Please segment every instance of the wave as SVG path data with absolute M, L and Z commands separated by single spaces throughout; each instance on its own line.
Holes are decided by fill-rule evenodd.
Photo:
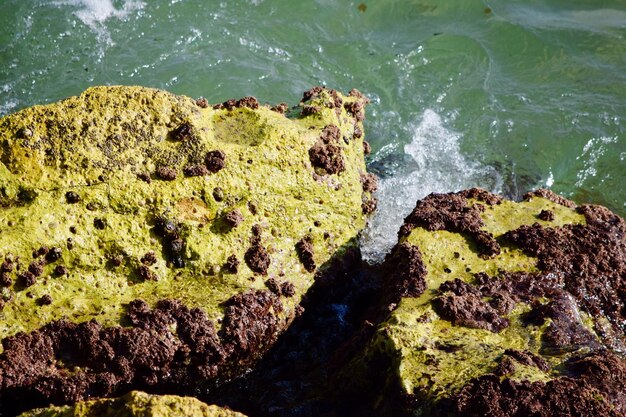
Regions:
M 433 192 L 438 193 L 450 192 L 473 187 L 480 187 L 499 193 L 503 183 L 497 171 L 491 167 L 469 159 L 460 152 L 461 135 L 447 128 L 442 119 L 434 110 L 426 109 L 423 114 L 420 122 L 411 126 L 412 141 L 404 147 L 404 151 L 413 161 L 413 168 L 407 172 L 400 172 L 381 180 L 376 195 L 378 199 L 378 208 L 361 235 L 360 244 L 364 259 L 371 263 L 381 262 L 395 243 L 398 230 L 418 200 Z
M 123 20 L 127 18 L 132 12 L 140 10 L 147 4 L 138 0 L 125 0 L 119 9 L 115 7 L 112 0 L 64 0 L 51 3 L 56 6 L 69 6 L 77 8 L 73 13 L 79 20 L 93 31 L 97 36 L 99 41 L 103 42 L 107 46 L 112 46 L 113 42 L 106 26 L 106 21 L 112 18 Z

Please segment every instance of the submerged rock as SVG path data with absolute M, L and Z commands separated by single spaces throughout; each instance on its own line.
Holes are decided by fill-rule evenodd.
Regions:
M 199 417 L 246 417 L 243 414 L 213 405 L 208 405 L 192 397 L 182 397 L 171 395 L 150 395 L 140 391 L 133 391 L 121 397 L 113 399 L 104 399 L 81 402 L 66 406 L 51 406 L 47 408 L 37 409 L 22 413 L 19 417 L 142 417 L 186 417 L 190 416 Z
M 0 324 L 0 400 L 3 409 L 18 410 L 51 402 L 59 404 L 108 395 L 133 386 L 168 388 L 186 392 L 199 384 L 239 375 L 267 350 L 300 310 L 300 301 L 313 282 L 315 271 L 355 244 L 355 237 L 365 222 L 362 205 L 372 198 L 361 182 L 365 172 L 362 135 L 362 108 L 367 100 L 355 91 L 346 96 L 320 87 L 309 91 L 290 119 L 249 97 L 216 105 L 152 89 L 136 87 L 96 87 L 55 104 L 32 107 L 0 119 L 0 270 L 2 320 Z M 321 164 L 318 148 L 332 149 Z M 308 243 L 305 252 L 297 245 L 304 240 Z
M 364 348 L 344 370 L 341 380 L 352 386 L 354 396 L 363 399 L 381 415 L 457 416 L 573 416 L 577 415 L 620 416 L 626 414 L 626 358 L 626 222 L 603 207 L 588 205 L 578 206 L 544 189 L 528 194 L 523 202 L 514 203 L 482 190 L 474 189 L 451 194 L 433 194 L 418 202 L 400 230 L 398 243 L 383 265 L 386 313 Z

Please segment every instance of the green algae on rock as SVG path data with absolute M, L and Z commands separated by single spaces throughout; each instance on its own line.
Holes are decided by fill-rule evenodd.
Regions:
M 37 409 L 22 413 L 19 417 L 187 417 L 191 416 L 198 417 L 245 417 L 243 414 L 213 405 L 208 405 L 192 397 L 183 397 L 171 395 L 150 395 L 140 391 L 132 391 L 122 397 L 113 399 L 109 398 L 82 402 L 66 406 L 51 406 L 47 408 Z
M 288 117 L 248 97 L 209 107 L 208 102 L 141 87 L 94 87 L 77 96 L 49 105 L 32 107 L 0 119 L 0 283 L 2 287 L 0 333 L 4 352 L 0 358 L 0 396 L 22 392 L 34 401 L 61 403 L 114 393 L 121 384 L 189 386 L 220 376 L 235 376 L 265 351 L 298 313 L 300 300 L 314 280 L 315 269 L 354 244 L 354 238 L 365 222 L 364 207 L 376 202 L 360 181 L 365 173 L 362 125 L 364 97 L 354 89 L 347 97 L 326 88 L 312 88 Z M 307 265 L 303 265 L 296 246 L 303 238 L 308 242 Z
M 383 415 L 492 415 L 496 416 L 555 415 L 621 415 L 626 411 L 626 399 L 618 388 L 626 384 L 626 361 L 623 355 L 626 337 L 626 222 L 600 206 L 577 206 L 545 190 L 527 194 L 525 202 L 514 203 L 478 189 L 448 194 L 433 194 L 418 202 L 400 230 L 400 240 L 383 265 L 391 313 L 379 325 L 363 352 L 347 367 L 346 376 L 361 392 L 368 392 Z M 562 396 L 578 396 L 577 400 L 564 406 Z

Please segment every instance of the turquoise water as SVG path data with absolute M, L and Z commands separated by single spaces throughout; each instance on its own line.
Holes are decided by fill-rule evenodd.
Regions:
M 355 86 L 372 98 L 366 123 L 366 136 L 375 149 L 368 164 L 381 175 L 380 209 L 363 238 L 364 253 L 372 259 L 379 257 L 394 237 L 400 221 L 418 199 L 431 192 L 451 191 L 477 185 L 517 198 L 530 188 L 545 186 L 577 201 L 604 204 L 622 215 L 626 214 L 625 168 L 626 164 L 626 4 L 625 0 L 585 1 L 500 0 L 488 1 L 421 0 L 317 1 L 257 0 L 205 1 L 71 0 L 1 0 L 0 5 L 0 116 L 34 104 L 52 102 L 98 84 L 140 84 L 217 102 L 250 94 L 263 101 L 296 103 L 309 86 L 323 84 L 346 92 Z

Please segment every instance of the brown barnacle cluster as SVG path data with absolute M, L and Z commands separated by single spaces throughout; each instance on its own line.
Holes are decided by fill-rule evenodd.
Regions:
M 57 247 L 50 248 L 43 246 L 32 252 L 34 260 L 29 265 L 27 271 L 24 272 L 18 275 L 19 282 L 24 287 L 29 287 L 35 284 L 37 280 L 37 278 L 43 274 L 45 265 L 53 263 L 62 257 L 62 250 Z
M 48 294 L 46 294 L 40 297 L 36 300 L 36 304 L 41 307 L 42 306 L 44 306 L 52 304 L 53 301 L 51 296 Z
M 378 179 L 376 175 L 372 173 L 365 173 L 360 175 L 360 181 L 362 185 L 363 191 L 371 193 L 375 192 L 378 188 Z
M 148 266 L 154 265 L 157 261 L 157 259 L 156 255 L 154 251 L 150 250 L 145 255 L 144 254 L 140 260 L 141 263 Z
M 255 110 L 259 108 L 259 104 L 258 100 L 254 97 L 250 96 L 246 96 L 238 100 L 232 99 L 227 100 L 222 103 L 217 104 L 213 106 L 213 109 L 218 110 L 227 109 L 225 110 L 231 111 L 236 108 L 247 108 Z
M 54 269 L 54 275 L 58 277 L 66 275 L 68 272 L 68 268 L 63 265 L 57 265 Z
M 150 174 L 146 172 L 140 172 L 136 174 L 136 175 L 138 179 L 146 183 L 150 184 L 152 180 L 151 179 Z
M 271 106 L 271 110 L 278 113 L 283 114 L 283 115 L 286 114 L 289 108 L 288 104 L 283 102 L 282 102 L 277 105 L 272 107 Z
M 378 188 L 378 179 L 376 175 L 371 173 L 364 173 L 366 174 L 361 174 L 360 179 L 362 187 L 364 193 L 371 193 L 375 192 Z M 377 199 L 374 197 L 368 197 L 364 194 L 362 205 L 362 212 L 366 215 L 368 215 L 375 211 L 377 204 Z
M 171 132 L 171 136 L 173 140 L 177 141 L 184 142 L 193 138 L 194 134 L 194 130 L 193 126 L 189 121 L 185 121 L 179 125 Z
M 221 150 L 213 150 L 205 153 L 204 161 L 199 163 L 195 161 L 184 166 L 182 170 L 184 175 L 188 177 L 194 177 L 205 176 L 211 173 L 216 173 L 225 167 L 226 154 Z M 191 142 L 196 136 L 195 130 L 191 122 L 187 121 L 182 121 L 175 129 L 170 132 L 170 137 L 177 142 Z M 178 176 L 178 170 L 172 166 L 166 165 L 161 165 L 156 168 L 154 173 L 157 178 L 166 181 L 174 181 Z M 150 176 L 146 174 L 138 174 L 138 177 L 144 181 L 150 184 Z M 247 98 L 246 104 L 241 105 L 245 107 L 252 106 L 251 100 L 257 100 L 253 98 Z
M 369 215 L 375 211 L 377 207 L 378 200 L 376 198 L 372 197 L 373 198 L 366 199 L 362 202 L 362 206 L 361 206 L 363 214 L 368 215 Z
M 4 261 L 0 266 L 0 286 L 4 287 L 8 287 L 12 285 L 13 281 L 10 274 L 14 271 L 15 267 L 15 259 L 11 256 L 6 256 Z
M 317 106 L 309 105 L 305 104 L 302 106 L 301 115 L 304 116 L 310 116 L 316 114 L 320 112 L 320 108 Z
M 184 167 L 183 170 L 184 175 L 188 177 L 193 177 L 204 176 L 209 174 L 209 170 L 208 169 L 205 165 L 201 164 L 192 164 Z
M 278 296 L 291 297 L 295 295 L 295 286 L 291 282 L 285 281 L 281 283 L 274 278 L 270 278 L 264 282 L 266 286 L 273 294 Z
M 204 176 L 209 174 L 218 172 L 226 166 L 226 154 L 221 150 L 213 150 L 206 153 L 203 163 L 199 163 L 189 164 L 183 167 L 183 174 L 188 177 Z M 178 170 L 172 166 L 164 165 L 159 165 L 154 172 L 155 177 L 164 181 L 174 181 L 178 176 Z M 147 183 L 151 183 L 151 178 L 149 174 L 144 172 L 137 173 L 137 178 Z M 180 131 L 176 133 L 171 134 L 179 139 L 187 134 Z M 79 198 L 71 198 L 66 197 L 69 203 L 77 202 Z M 188 132 L 185 128 L 183 131 Z
M 457 278 L 453 280 L 444 282 L 439 289 L 439 295 L 432 300 L 432 306 L 439 316 L 453 323 L 454 325 L 485 329 L 494 332 L 499 332 L 509 326 L 509 320 L 501 315 L 507 312 L 500 309 L 498 305 L 484 301 L 484 297 L 479 288 L 463 281 Z
M 353 101 L 344 103 L 344 107 L 347 112 L 355 118 L 357 122 L 362 122 L 365 118 L 364 107 L 369 101 L 365 97 L 358 93 L 360 95 L 358 100 Z
M 224 152 L 220 150 L 212 150 L 214 151 L 209 151 L 206 155 L 205 159 L 205 163 L 208 170 L 212 173 L 216 173 L 225 167 L 226 156 Z
M 137 274 L 141 281 L 158 281 L 158 276 L 151 270 L 149 266 L 145 264 L 141 264 L 138 268 L 137 270 Z
M 323 106 L 330 109 L 334 109 L 337 116 L 340 116 L 343 103 L 343 100 L 340 94 L 334 89 L 328 89 L 322 86 L 316 86 L 304 92 L 303 96 L 301 100 L 302 109 L 301 113 L 303 116 L 307 116 L 315 114 L 321 111 L 320 107 L 312 105 L 305 104 L 311 100 L 319 98 L 323 92 L 327 93 L 327 98 L 324 99 Z
M 306 236 L 299 241 L 298 241 L 295 247 L 298 256 L 300 261 L 308 272 L 313 272 L 316 268 L 316 264 L 314 258 L 314 253 L 313 240 L 311 236 Z
M 229 228 L 234 228 L 240 225 L 244 220 L 243 214 L 237 209 L 235 209 L 228 212 L 224 215 L 224 221 Z
M 19 259 L 8 254 L 0 266 L 0 287 L 7 288 L 14 284 L 12 273 L 18 270 L 16 283 L 18 288 L 24 289 L 36 284 L 37 278 L 43 275 L 46 265 L 56 263 L 62 256 L 62 250 L 57 247 L 50 248 L 46 246 L 42 246 L 32 251 L 33 260 L 28 266 L 25 271 L 20 272 Z M 3 307 L 6 300 L 2 299 L 0 302 L 0 308 Z M 58 264 L 55 270 L 63 266 Z
M 357 100 L 344 102 L 339 93 L 335 90 L 324 87 L 318 86 L 312 88 L 304 93 L 300 104 L 302 116 L 308 116 L 313 115 L 321 111 L 320 105 L 330 109 L 334 109 L 338 117 L 342 115 L 342 109 L 345 109 L 348 114 L 354 117 L 354 121 L 352 139 L 359 139 L 363 137 L 363 132 L 359 124 L 365 119 L 364 107 L 370 100 L 356 89 L 351 90 L 348 96 Z M 332 158 L 335 149 L 327 147 L 325 149 L 318 141 L 311 152 L 315 155 L 310 158 L 315 159 L 314 166 L 318 166 L 321 164 L 327 164 L 327 160 Z M 364 141 L 364 153 L 368 155 L 371 151 L 370 145 Z M 318 99 L 322 96 L 321 104 L 319 101 L 314 104 L 309 104 L 310 100 Z M 369 207 L 376 206 L 370 201 Z M 344 138 L 347 144 L 349 139 Z M 339 140 L 340 136 L 336 139 Z
M 155 173 L 158 178 L 165 181 L 172 181 L 176 179 L 178 175 L 177 171 L 173 168 L 169 166 L 160 166 L 156 169 Z
M 348 114 L 352 115 L 355 119 L 353 131 L 353 136 L 355 139 L 362 138 L 363 134 L 362 130 L 359 125 L 365 118 L 364 107 L 371 101 L 357 89 L 352 89 L 347 96 L 355 98 L 357 99 L 353 102 L 345 103 L 344 106 Z M 371 146 L 365 141 L 363 141 L 364 150 L 364 154 L 367 155 L 371 153 Z
M 483 222 L 480 215 L 484 210 L 484 206 L 477 203 L 468 206 L 468 199 L 474 199 L 479 200 L 489 205 L 500 204 L 501 199 L 497 197 L 478 189 L 470 189 L 457 193 L 440 194 L 434 193 L 417 202 L 415 208 L 406 218 L 404 223 L 399 232 L 399 237 L 408 236 L 414 227 L 422 227 L 429 231 L 442 230 L 465 233 L 471 236 L 476 243 L 481 257 L 488 258 L 500 254 L 501 248 L 491 233 L 482 230 Z
M 195 102 L 196 105 L 201 108 L 208 108 L 209 106 L 208 100 L 206 98 L 202 97 L 199 97 Z
M 555 217 L 554 212 L 550 210 L 544 209 L 545 210 L 541 210 L 541 211 L 537 216 L 540 220 L 547 221 L 554 221 Z
M 238 271 L 240 262 L 236 255 L 234 254 L 228 257 L 225 263 L 222 268 L 222 269 L 225 273 L 236 274 Z
M 92 397 L 106 397 L 139 384 L 156 389 L 163 386 L 178 387 L 187 391 L 197 388 L 199 380 L 213 380 L 228 367 L 245 369 L 266 350 L 268 338 L 273 340 L 281 330 L 281 322 L 278 314 L 284 309 L 278 296 L 267 290 L 249 290 L 233 296 L 223 303 L 225 312 L 220 331 L 201 308 L 187 308 L 180 300 L 160 299 L 153 308 L 140 298 L 130 301 L 125 319 L 130 325 L 106 327 L 94 320 L 79 323 L 63 320 L 50 323 L 31 333 L 20 333 L 4 342 L 4 353 L 0 358 L 0 388 L 4 394 L 2 404 L 3 415 L 16 415 L 20 407 L 45 405 L 49 403 L 71 403 Z M 44 306 L 50 299 L 44 296 L 35 302 Z M 19 397 L 22 401 L 7 401 Z
M 250 239 L 250 246 L 244 255 L 244 259 L 249 268 L 254 272 L 266 276 L 271 260 L 266 248 L 262 245 L 261 236 L 262 230 L 259 224 L 252 227 L 252 236 Z
M 366 141 L 364 139 L 363 143 L 363 147 L 364 155 L 368 155 L 371 154 L 372 148 L 371 150 L 371 145 Z M 359 128 L 360 135 L 358 137 L 357 134 L 357 128 L 355 125 L 355 134 L 354 132 L 355 137 L 360 138 L 362 134 L 362 133 Z
M 326 126 L 322 131 L 321 135 L 313 146 L 309 150 L 309 157 L 311 162 L 314 167 L 323 169 L 327 174 L 337 174 L 345 170 L 345 163 L 342 154 L 342 149 L 339 140 L 341 136 L 341 132 L 337 126 L 332 124 Z
M 217 173 L 226 166 L 226 154 L 221 150 L 208 151 L 205 157 L 204 164 L 191 164 L 184 167 L 182 172 L 189 177 L 204 176 L 213 173 Z

